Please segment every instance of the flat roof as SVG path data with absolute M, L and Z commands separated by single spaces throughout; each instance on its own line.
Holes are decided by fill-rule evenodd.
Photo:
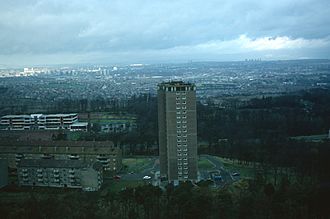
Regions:
M 18 167 L 33 167 L 52 168 L 82 168 L 90 166 L 86 162 L 79 160 L 64 160 L 46 159 L 23 159 L 19 162 Z
M 3 118 L 19 118 L 26 117 L 30 118 L 32 116 L 28 115 L 7 115 L 0 117 Z
M 160 86 L 195 86 L 195 84 L 187 82 L 179 81 L 171 81 L 167 82 L 163 82 L 157 85 Z
M 38 117 L 38 118 L 42 116 L 47 117 L 52 117 L 50 116 L 59 117 L 72 116 L 76 116 L 79 114 L 75 113 L 69 113 L 65 114 L 35 114 L 25 115 L 27 114 L 19 115 L 7 115 L 0 117 L 3 118 L 21 118 L 23 117 L 28 118 L 26 117 L 31 118 Z

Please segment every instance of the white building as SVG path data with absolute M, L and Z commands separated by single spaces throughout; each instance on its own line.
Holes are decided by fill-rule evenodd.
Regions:
M 83 130 L 83 131 L 87 130 L 87 124 L 78 124 L 78 117 L 77 113 L 72 113 L 68 114 L 50 114 L 46 115 L 42 114 L 20 115 L 8 115 L 1 117 L 0 125 L 1 129 L 6 130 L 32 130 L 30 129 L 50 130 L 67 129 L 71 130 L 71 126 L 75 130 Z M 79 126 L 72 126 L 76 124 Z

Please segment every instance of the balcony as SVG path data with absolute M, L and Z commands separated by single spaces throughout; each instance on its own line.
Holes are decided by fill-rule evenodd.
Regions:
M 103 160 L 99 159 L 98 160 L 99 162 L 103 164 L 108 164 L 110 161 L 110 159 L 104 159 L 106 160 L 102 159 Z
M 68 158 L 71 160 L 78 160 L 80 158 L 79 155 L 75 154 L 72 154 L 68 155 Z
M 14 156 L 18 159 L 21 159 L 25 156 L 22 154 L 17 154 Z
M 96 158 L 99 159 L 108 159 L 108 156 L 106 155 L 100 154 L 99 156 L 98 154 Z
M 45 154 L 41 155 L 41 158 L 44 159 L 52 159 L 53 157 L 53 155 L 48 154 Z

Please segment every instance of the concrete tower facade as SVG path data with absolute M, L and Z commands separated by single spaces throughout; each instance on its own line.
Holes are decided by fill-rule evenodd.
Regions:
M 185 83 L 181 81 L 173 81 L 171 82 L 165 82 L 158 85 L 158 114 L 159 136 L 160 171 L 161 176 L 166 176 L 169 181 L 177 181 L 197 180 L 197 129 L 196 106 L 196 85 L 189 83 Z

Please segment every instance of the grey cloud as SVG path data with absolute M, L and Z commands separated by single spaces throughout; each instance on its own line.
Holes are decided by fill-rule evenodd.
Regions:
M 312 39 L 324 39 L 330 37 L 330 21 L 327 17 L 330 13 L 330 2 L 323 0 L 293 0 L 261 1 L 253 0 L 249 1 L 241 0 L 236 1 L 226 0 L 210 0 L 206 1 L 190 0 L 167 1 L 161 0 L 122 1 L 118 0 L 110 1 L 100 0 L 64 1 L 48 0 L 14 1 L 3 2 L 0 9 L 0 54 L 13 56 L 26 54 L 35 55 L 76 54 L 75 57 L 87 56 L 91 53 L 104 54 L 104 58 L 113 57 L 117 54 L 124 54 L 128 57 L 138 56 L 137 54 L 148 56 L 151 50 L 153 55 L 164 55 L 164 51 L 172 51 L 171 57 L 179 56 L 189 56 L 189 49 L 185 50 L 188 54 L 184 54 L 173 48 L 194 48 L 198 45 L 207 43 L 211 41 L 231 41 L 243 34 L 254 39 L 265 37 L 280 37 L 285 36 L 293 38 Z M 317 49 L 312 53 L 317 55 Z M 243 53 L 249 51 L 237 51 Z

